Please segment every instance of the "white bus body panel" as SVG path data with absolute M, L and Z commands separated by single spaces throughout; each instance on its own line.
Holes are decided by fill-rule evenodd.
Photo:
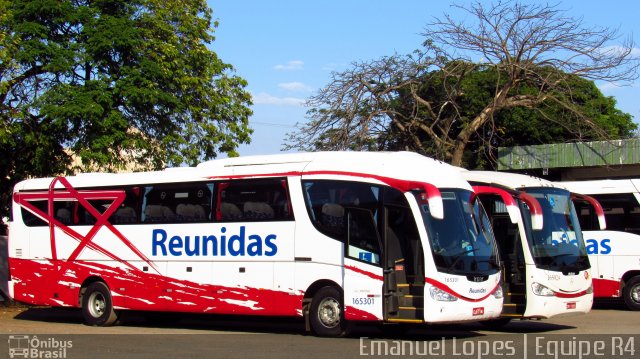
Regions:
M 594 293 L 596 297 L 619 297 L 622 295 L 621 291 L 623 278 L 626 274 L 632 271 L 640 273 L 640 236 L 631 233 L 605 230 L 606 231 L 587 231 L 583 232 L 587 245 L 592 266 L 593 279 L 594 285 Z

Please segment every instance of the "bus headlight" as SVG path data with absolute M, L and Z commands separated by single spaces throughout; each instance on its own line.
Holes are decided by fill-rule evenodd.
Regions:
M 494 292 L 492 294 L 496 299 L 500 299 L 503 298 L 503 293 L 502 286 L 498 286 Z
M 432 298 L 438 301 L 450 301 L 448 302 L 456 301 L 458 298 L 436 287 L 432 286 L 429 291 Z
M 547 287 L 539 283 L 533 281 L 532 285 L 532 289 L 534 294 L 540 296 L 554 296 L 555 292 Z

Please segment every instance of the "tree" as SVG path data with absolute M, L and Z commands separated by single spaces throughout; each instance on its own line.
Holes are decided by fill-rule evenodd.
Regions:
M 71 154 L 80 156 L 85 168 L 115 170 L 123 167 L 125 161 L 139 163 L 148 168 L 160 168 L 167 165 L 192 164 L 225 153 L 233 157 L 238 144 L 249 143 L 250 94 L 245 89 L 247 81 L 233 74 L 234 68 L 223 61 L 206 46 L 214 40 L 213 31 L 217 24 L 212 22 L 212 12 L 204 0 L 171 1 L 151 0 L 0 0 L 0 148 L 2 155 L 0 161 L 2 203 L 0 217 L 5 216 L 11 187 L 24 177 L 60 174 L 70 170 Z
M 614 99 L 603 95 L 593 82 L 577 76 L 568 76 L 561 74 L 567 78 L 567 87 L 572 91 L 569 96 L 561 92 L 552 92 L 547 100 L 532 108 L 522 106 L 506 108 L 496 111 L 475 139 L 467 144 L 462 162 L 465 167 L 488 169 L 495 168 L 496 158 L 496 147 L 561 142 L 572 140 L 588 141 L 600 138 L 601 132 L 616 138 L 631 137 L 636 126 L 633 122 L 631 116 L 616 109 Z M 479 113 L 492 98 L 499 74 L 491 67 L 473 66 L 473 70 L 465 74 L 464 79 L 458 84 L 456 102 L 457 108 L 450 107 L 444 111 L 456 111 L 456 113 L 442 113 L 441 118 L 458 117 L 466 121 Z M 424 79 L 417 91 L 419 97 L 433 99 L 443 96 L 438 91 L 442 86 L 443 73 L 441 72 Z M 396 131 L 386 136 L 388 142 L 379 144 L 384 148 L 390 150 L 404 149 L 410 146 L 398 141 L 404 137 Z M 409 116 L 411 109 L 405 105 L 412 103 L 412 94 L 400 91 L 395 111 Z M 522 85 L 520 93 L 535 93 L 537 89 L 527 85 Z M 428 137 L 421 135 L 422 147 L 433 148 Z M 586 123 L 576 116 L 576 111 L 590 120 Z M 566 110 L 567 105 L 578 110 Z M 426 117 L 428 113 L 417 116 Z
M 458 6 L 477 21 L 458 21 L 447 15 L 429 24 L 425 31 L 424 48 L 409 55 L 392 55 L 373 61 L 353 64 L 352 68 L 340 73 L 334 73 L 329 84 L 308 100 L 310 121 L 290 135 L 286 147 L 308 150 L 321 149 L 387 149 L 398 146 L 437 157 L 457 165 L 462 165 L 466 148 L 472 144 L 491 145 L 490 137 L 495 116 L 505 109 L 525 108 L 538 111 L 543 106 L 552 106 L 563 118 L 550 118 L 541 114 L 539 120 L 553 121 L 568 129 L 588 129 L 591 137 L 606 138 L 609 134 L 575 98 L 580 96 L 577 78 L 591 81 L 598 80 L 622 83 L 637 79 L 639 60 L 632 55 L 633 41 L 627 40 L 619 47 L 609 47 L 609 43 L 620 38 L 616 30 L 583 26 L 580 20 L 567 17 L 555 6 L 534 4 L 524 5 L 510 0 L 485 7 L 480 1 L 467 7 Z M 465 91 L 479 85 L 488 96 L 471 96 Z M 474 63 L 468 58 L 481 58 L 481 63 Z M 459 54 L 467 55 L 467 59 L 460 58 Z

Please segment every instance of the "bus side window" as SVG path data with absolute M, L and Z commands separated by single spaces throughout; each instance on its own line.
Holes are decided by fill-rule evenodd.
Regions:
M 610 230 L 621 231 L 640 234 L 640 205 L 633 194 L 634 193 L 624 193 L 620 194 L 591 195 L 600 202 L 604 210 L 607 223 L 607 229 Z
M 278 178 L 263 179 L 235 180 L 217 184 L 216 214 L 215 218 L 219 221 L 272 221 L 293 220 L 293 215 L 291 209 L 290 199 L 286 179 Z
M 211 218 L 211 202 L 213 190 L 213 184 L 209 183 L 191 183 L 182 185 L 172 184 L 163 184 L 145 187 L 144 191 L 142 211 L 141 215 L 143 223 L 176 223 L 199 222 L 208 222 Z
M 574 204 L 580 225 L 582 231 L 599 230 L 598 218 L 593 208 L 589 203 L 578 200 L 574 200 Z M 607 223 L 608 227 L 611 224 Z
M 351 208 L 348 212 L 348 228 L 347 241 L 348 255 L 353 258 L 368 262 L 374 264 L 380 264 L 381 249 L 380 246 L 380 239 L 374 219 L 370 210 L 359 208 Z
M 133 224 L 138 222 L 138 214 L 137 209 L 139 206 L 139 201 L 140 187 L 136 187 L 125 190 L 125 194 L 126 196 L 123 202 L 111 217 L 110 219 L 110 223 L 115 224 Z
M 77 207 L 78 203 L 75 201 L 54 201 L 54 216 L 56 220 L 65 225 L 72 225 L 78 223 L 77 212 Z
M 24 207 L 22 207 L 21 210 L 22 219 L 26 226 L 31 227 L 43 226 L 47 226 L 47 222 L 46 222 L 39 217 L 35 215 Z M 30 201 L 29 203 L 35 207 L 43 213 L 47 213 L 47 205 L 48 201 L 44 200 L 39 200 L 37 201 Z
M 78 201 L 55 201 L 53 208 L 53 218 L 58 222 L 64 225 L 73 225 L 78 224 L 78 215 L 77 217 Z M 46 226 L 49 224 L 32 213 L 23 206 L 21 210 L 24 224 L 30 227 L 37 226 Z M 35 207 L 46 216 L 48 213 L 48 200 L 40 200 L 38 201 L 31 201 L 30 204 Z
M 320 180 L 313 181 L 303 181 L 305 201 L 310 218 L 319 231 L 332 238 L 346 243 L 348 236 L 370 239 L 372 233 L 377 235 L 373 237 L 377 242 L 378 229 L 376 225 L 379 208 L 379 187 L 371 184 L 345 181 Z M 372 243 L 363 243 L 373 253 L 375 258 L 379 255 L 379 248 L 375 248 Z M 350 233 L 347 232 L 347 224 L 357 226 L 350 229 Z M 379 263 L 379 260 L 372 257 L 370 262 Z

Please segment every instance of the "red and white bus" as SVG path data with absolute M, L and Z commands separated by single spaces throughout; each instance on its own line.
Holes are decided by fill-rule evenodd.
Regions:
M 596 199 L 603 208 L 606 221 L 606 229 L 599 220 L 593 202 L 586 202 L 582 196 L 576 196 L 574 202 L 577 208 L 587 247 L 587 251 L 591 260 L 594 285 L 594 294 L 596 298 L 623 298 L 628 308 L 632 310 L 640 310 L 640 179 L 626 179 L 622 180 L 599 180 L 568 182 L 560 182 L 575 193 L 584 194 Z
M 493 323 L 503 324 L 512 319 L 534 319 L 549 318 L 562 315 L 583 314 L 590 312 L 593 302 L 593 291 L 589 260 L 570 192 L 561 185 L 535 177 L 519 174 L 482 171 L 461 171 L 462 175 L 472 186 L 480 198 L 490 218 L 503 262 L 504 301 L 502 319 Z M 515 215 L 506 210 L 503 199 L 485 191 L 486 187 L 497 187 L 509 192 L 519 209 Z
M 322 336 L 343 335 L 348 321 L 372 321 L 392 323 L 430 323 L 484 320 L 499 317 L 502 307 L 498 251 L 484 211 L 469 185 L 452 166 L 412 153 L 324 152 L 233 158 L 205 162 L 194 168 L 178 168 L 161 171 L 123 174 L 85 174 L 69 177 L 30 179 L 16 184 L 13 195 L 13 218 L 9 226 L 10 295 L 17 301 L 40 305 L 81 307 L 87 325 L 112 325 L 121 310 L 160 311 L 306 317 L 307 328 Z

